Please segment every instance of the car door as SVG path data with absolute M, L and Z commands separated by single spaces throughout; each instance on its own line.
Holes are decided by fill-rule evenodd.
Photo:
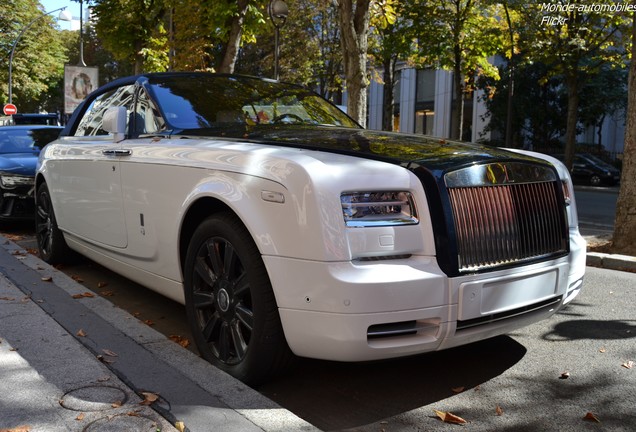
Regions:
M 97 97 L 81 118 L 73 136 L 65 137 L 58 147 L 56 160 L 48 166 L 54 178 L 49 186 L 54 187 L 53 196 L 57 197 L 56 213 L 59 227 L 72 234 L 95 243 L 118 248 L 126 248 L 127 238 L 119 159 L 122 155 L 122 144 L 115 142 L 112 136 L 102 129 L 102 118 L 107 109 L 114 106 L 124 106 L 131 113 L 135 86 L 123 86 Z

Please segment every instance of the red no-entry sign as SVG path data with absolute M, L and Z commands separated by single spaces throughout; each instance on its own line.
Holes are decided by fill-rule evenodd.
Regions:
M 17 114 L 17 107 L 13 104 L 5 104 L 3 108 L 3 111 L 5 115 L 10 115 Z

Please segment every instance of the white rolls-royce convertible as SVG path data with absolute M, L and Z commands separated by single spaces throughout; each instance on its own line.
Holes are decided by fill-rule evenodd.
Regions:
M 586 244 L 579 232 L 571 179 L 563 165 L 551 157 L 423 136 L 365 130 L 331 103 L 303 87 L 250 77 L 181 72 L 140 75 L 118 79 L 96 90 L 77 108 L 59 139 L 44 148 L 36 172 L 36 227 L 40 256 L 51 264 L 68 258 L 70 249 L 185 305 L 193 336 L 203 358 L 245 382 L 259 383 L 285 371 L 295 356 L 351 362 L 385 359 L 444 349 L 506 333 L 552 315 L 579 294 L 584 277 Z

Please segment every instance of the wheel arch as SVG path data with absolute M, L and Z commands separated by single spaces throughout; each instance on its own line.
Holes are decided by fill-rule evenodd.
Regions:
M 179 260 L 182 277 L 184 277 L 183 273 L 189 242 L 198 226 L 207 218 L 214 214 L 222 212 L 227 212 L 231 213 L 245 226 L 238 214 L 229 206 L 221 200 L 217 198 L 207 196 L 201 197 L 191 204 L 184 215 L 179 232 Z

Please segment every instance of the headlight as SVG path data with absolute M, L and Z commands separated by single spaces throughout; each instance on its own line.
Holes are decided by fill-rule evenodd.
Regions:
M 569 183 L 566 179 L 561 181 L 562 185 L 562 188 L 565 201 L 565 204 L 569 206 L 571 204 L 572 198 L 572 193 L 570 189 Z
M 34 177 L 29 176 L 9 175 L 0 175 L 0 182 L 4 188 L 8 188 L 9 189 L 21 186 L 30 186 L 34 185 Z
M 345 222 L 347 226 L 352 227 L 385 226 L 406 225 L 418 224 L 418 222 L 415 205 L 412 195 L 408 192 L 398 191 L 390 191 L 386 192 L 365 192 L 345 193 L 341 195 L 341 203 Z

